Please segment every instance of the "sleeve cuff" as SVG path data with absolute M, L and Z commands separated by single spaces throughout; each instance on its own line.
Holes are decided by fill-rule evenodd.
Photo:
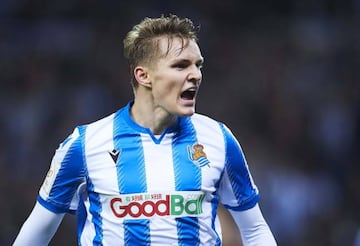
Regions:
M 57 204 L 56 204 L 50 200 L 45 200 L 39 195 L 38 194 L 37 200 L 41 205 L 50 211 L 51 211 L 58 214 L 63 213 L 76 214 L 76 210 L 74 210 L 67 208 L 62 207 Z
M 250 199 L 240 206 L 232 206 L 225 204 L 223 204 L 225 208 L 230 210 L 237 211 L 243 211 L 252 208 L 259 202 L 260 198 L 259 194 L 257 194 Z

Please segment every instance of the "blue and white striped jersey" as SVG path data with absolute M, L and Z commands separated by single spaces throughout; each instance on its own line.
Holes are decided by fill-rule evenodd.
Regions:
M 190 117 L 180 117 L 175 125 L 167 130 L 161 135 L 153 135 L 150 130 L 135 123 L 130 116 L 130 103 L 112 115 L 87 125 L 77 127 L 74 131 L 60 146 L 54 155 L 50 169 L 40 190 L 38 200 L 44 207 L 56 213 L 70 212 L 79 215 L 78 234 L 78 245 L 221 245 L 221 231 L 216 213 L 219 201 L 228 209 L 243 210 L 253 207 L 258 201 L 259 196 L 248 169 L 241 147 L 231 132 L 225 125 L 200 114 L 195 114 Z

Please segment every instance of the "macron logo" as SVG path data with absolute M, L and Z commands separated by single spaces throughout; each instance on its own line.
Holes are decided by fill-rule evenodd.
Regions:
M 115 164 L 116 164 L 120 153 L 120 151 L 118 150 L 113 149 L 113 150 L 108 152 L 112 158 Z

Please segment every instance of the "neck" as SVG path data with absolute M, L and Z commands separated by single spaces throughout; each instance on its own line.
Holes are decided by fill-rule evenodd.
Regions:
M 156 135 L 161 134 L 169 127 L 173 125 L 177 121 L 177 116 L 170 114 L 163 109 L 154 105 L 153 100 L 147 100 L 135 98 L 134 103 L 131 109 L 131 116 L 136 123 L 142 126 L 150 129 L 152 133 Z

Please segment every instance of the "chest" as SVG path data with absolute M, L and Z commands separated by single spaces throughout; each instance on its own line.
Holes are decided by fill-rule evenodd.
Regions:
M 88 148 L 86 155 L 86 161 L 88 172 L 88 179 L 91 184 L 92 189 L 97 193 L 109 195 L 151 192 L 184 191 L 202 190 L 211 193 L 215 191 L 223 170 L 224 164 L 223 152 L 220 146 L 216 142 L 206 141 L 201 142 L 196 139 L 188 138 L 180 138 L 174 139 L 174 136 L 170 134 L 165 136 L 161 141 L 156 142 L 149 135 L 126 136 L 122 136 L 117 139 L 106 141 Z

